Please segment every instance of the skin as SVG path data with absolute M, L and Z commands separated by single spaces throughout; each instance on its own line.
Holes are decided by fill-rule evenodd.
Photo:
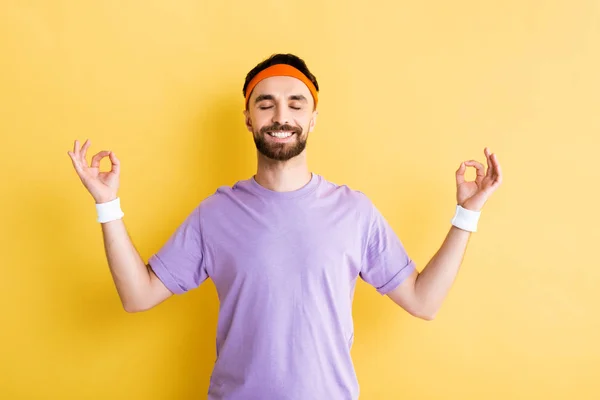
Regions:
M 255 86 L 244 114 L 245 123 L 257 146 L 257 172 L 254 179 L 265 188 L 275 191 L 294 191 L 306 185 L 312 177 L 307 164 L 305 144 L 316 123 L 317 115 L 311 93 L 301 81 L 292 77 L 279 76 L 265 79 Z M 464 256 L 471 232 L 451 226 L 443 243 L 421 272 L 415 271 L 387 296 L 394 302 L 414 316 L 430 321 L 436 316 L 456 277 Z M 157 277 L 149 266 L 145 265 L 129 238 L 123 219 L 102 224 L 106 253 L 114 280 L 125 310 L 129 312 L 143 311 L 153 307 L 173 295 Z M 478 160 L 463 161 L 456 171 L 457 203 L 468 210 L 480 211 L 502 182 L 502 172 L 497 156 L 486 147 L 483 151 L 487 161 L 487 170 Z M 97 203 L 104 203 L 116 199 L 120 172 L 120 163 L 113 151 L 102 151 L 94 155 L 90 166 L 86 160 L 86 152 L 92 143 L 88 140 L 80 148 L 77 139 L 72 152 L 68 152 L 78 176 Z M 274 129 L 295 131 L 293 137 L 283 143 L 269 136 L 267 132 Z M 99 172 L 99 164 L 104 157 L 109 157 L 113 168 L 107 172 Z M 476 168 L 476 181 L 466 181 L 464 175 L 468 167 Z
M 255 141 L 259 140 L 263 141 L 275 152 L 281 152 L 291 149 L 299 142 L 307 140 L 309 133 L 313 131 L 318 113 L 314 108 L 314 101 L 310 92 L 306 85 L 296 78 L 284 76 L 278 76 L 264 79 L 256 85 L 249 99 L 248 108 L 244 112 L 246 127 L 252 134 Z M 254 179 L 261 185 L 271 190 L 278 191 L 288 191 L 295 190 L 307 184 L 312 177 L 307 164 L 306 149 L 294 157 L 284 160 L 273 159 L 262 153 L 257 148 L 257 172 Z M 288 125 L 297 129 L 301 129 L 301 133 L 294 135 L 292 142 L 284 143 L 278 143 L 271 137 L 263 131 L 272 126 Z
M 452 226 L 449 231 L 441 246 L 421 272 L 415 271 L 396 288 L 387 294 L 390 299 L 413 315 L 426 320 L 432 320 L 437 314 L 457 275 L 465 253 L 469 239 L 472 233 Z M 475 160 L 463 161 L 455 173 L 457 189 L 457 204 L 468 210 L 480 211 L 490 197 L 502 183 L 502 172 L 497 156 L 486 147 L 484 151 L 487 161 L 487 172 L 481 163 Z M 477 176 L 475 181 L 466 181 L 464 176 L 467 167 L 475 167 Z

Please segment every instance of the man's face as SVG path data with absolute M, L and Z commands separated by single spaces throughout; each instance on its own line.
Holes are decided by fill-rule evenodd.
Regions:
M 253 135 L 257 150 L 266 157 L 278 161 L 286 161 L 300 154 L 305 149 L 308 135 L 313 130 L 316 119 L 317 112 L 313 111 L 314 101 L 308 87 L 296 78 L 284 76 L 268 77 L 258 83 L 255 87 L 248 102 L 248 109 L 244 111 L 247 128 Z

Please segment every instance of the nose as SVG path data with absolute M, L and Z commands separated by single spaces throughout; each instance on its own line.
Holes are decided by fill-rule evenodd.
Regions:
M 283 105 L 277 105 L 275 108 L 275 112 L 274 112 L 272 120 L 274 123 L 278 123 L 280 125 L 288 124 L 290 123 L 290 119 L 289 110 Z

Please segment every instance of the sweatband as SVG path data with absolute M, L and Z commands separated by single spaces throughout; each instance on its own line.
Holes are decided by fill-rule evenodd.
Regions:
M 120 206 L 120 198 L 117 198 L 111 201 L 104 203 L 96 204 L 96 208 L 98 216 L 97 222 L 104 223 L 120 219 L 124 216 Z
M 452 220 L 451 219 L 451 224 L 461 229 L 472 232 L 477 232 L 477 225 L 481 212 L 469 210 L 457 205 L 455 214 Z
M 301 71 L 290 65 L 286 64 L 275 64 L 261 71 L 248 83 L 245 94 L 245 105 L 247 109 L 249 99 L 253 89 L 259 82 L 267 78 L 277 76 L 288 76 L 296 78 L 302 81 L 307 86 L 311 93 L 316 107 L 318 102 L 318 92 L 315 86 Z

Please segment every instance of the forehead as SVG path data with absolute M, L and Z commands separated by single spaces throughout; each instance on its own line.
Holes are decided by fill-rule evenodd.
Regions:
M 306 85 L 300 80 L 296 78 L 287 76 L 275 76 L 264 79 L 257 84 L 254 89 L 250 101 L 251 101 L 257 96 L 261 94 L 269 94 L 274 96 L 287 98 L 288 96 L 302 94 L 311 102 L 312 96 L 310 91 Z

